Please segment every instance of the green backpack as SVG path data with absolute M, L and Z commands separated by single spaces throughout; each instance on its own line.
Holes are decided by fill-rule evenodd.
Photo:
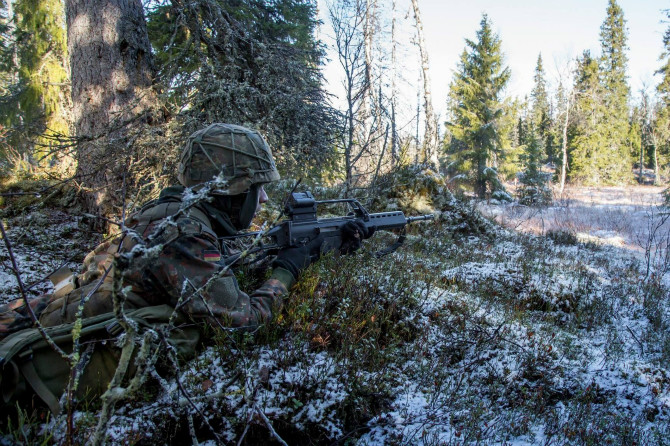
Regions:
M 13 406 L 18 402 L 23 405 L 38 396 L 48 407 L 52 413 L 58 414 L 60 410 L 59 399 L 66 389 L 71 373 L 69 364 L 47 344 L 37 328 L 29 328 L 14 333 L 0 341 L 0 407 Z M 112 312 L 83 319 L 80 342 L 83 351 L 93 344 L 93 352 L 81 376 L 75 398 L 80 401 L 97 397 L 104 393 L 116 370 L 121 351 L 115 345 L 116 340 L 123 330 Z M 168 342 L 177 349 L 177 353 L 180 358 L 190 358 L 194 356 L 200 340 L 200 331 L 196 324 L 185 324 L 185 318 L 178 316 L 175 327 L 170 331 Z M 139 329 L 155 328 L 168 323 L 174 309 L 167 304 L 128 311 L 125 316 L 137 323 Z M 45 330 L 58 346 L 68 354 L 72 351 L 72 330 L 74 322 L 45 328 Z M 132 376 L 136 370 L 133 363 L 128 371 L 126 376 Z

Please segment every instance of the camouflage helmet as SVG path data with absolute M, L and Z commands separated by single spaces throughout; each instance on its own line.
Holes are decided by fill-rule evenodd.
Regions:
M 247 192 L 252 185 L 266 183 L 278 180 L 280 176 L 278 172 L 269 146 L 258 132 L 237 125 L 221 123 L 214 123 L 204 129 L 195 132 L 188 138 L 180 159 L 178 177 L 179 182 L 186 187 L 192 187 L 212 180 L 220 174 L 228 181 L 228 189 L 223 193 L 227 195 L 237 195 Z

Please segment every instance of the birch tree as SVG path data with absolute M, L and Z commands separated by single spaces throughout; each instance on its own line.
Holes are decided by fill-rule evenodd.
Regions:
M 641 91 L 641 102 L 640 106 L 641 130 L 640 167 L 640 171 L 642 172 L 645 160 L 645 149 L 648 149 L 648 157 L 651 162 L 654 174 L 653 185 L 660 185 L 660 173 L 658 155 L 658 146 L 660 138 L 659 131 L 659 127 L 657 124 L 659 120 L 658 114 L 659 108 L 657 104 L 653 103 L 645 87 Z M 640 182 L 642 182 L 642 174 L 640 174 Z
M 572 117 L 571 113 L 575 103 L 575 97 L 576 91 L 573 87 L 574 81 L 572 78 L 574 71 L 574 66 L 573 61 L 567 61 L 559 71 L 559 83 L 557 97 L 558 114 L 554 122 L 557 128 L 555 133 L 560 135 L 561 145 L 560 162 L 559 185 L 559 196 L 562 196 L 566 185 L 567 173 L 569 166 L 569 156 L 568 152 L 569 136 L 568 132 Z M 566 85 L 568 86 L 566 91 Z
M 420 52 L 422 76 L 423 80 L 423 93 L 425 117 L 425 128 L 421 162 L 428 162 L 436 168 L 439 167 L 439 163 L 437 154 L 438 136 L 436 120 L 432 102 L 432 95 L 431 82 L 429 70 L 429 58 L 424 36 L 419 7 L 418 0 L 412 0 L 412 4 L 417 32 L 418 42 Z
M 390 103 L 391 109 L 391 151 L 393 162 L 397 163 L 399 159 L 398 137 L 397 120 L 397 100 L 398 96 L 397 77 L 397 69 L 398 65 L 397 54 L 396 19 L 397 7 L 396 0 L 392 0 L 392 14 L 391 37 L 392 52 L 391 57 L 391 99 Z
M 344 157 L 345 176 L 347 188 L 354 187 L 359 175 L 356 165 L 368 150 L 371 140 L 369 133 L 362 135 L 360 131 L 360 116 L 371 87 L 369 83 L 368 67 L 365 55 L 366 42 L 364 28 L 366 17 L 366 3 L 362 0 L 344 0 L 329 4 L 329 14 L 335 34 L 335 42 L 338 60 L 342 68 L 344 76 L 343 85 L 345 93 L 346 103 L 343 115 L 343 130 L 341 136 L 341 145 Z

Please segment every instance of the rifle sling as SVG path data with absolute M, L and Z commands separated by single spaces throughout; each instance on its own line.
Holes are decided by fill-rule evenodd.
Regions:
M 378 258 L 380 258 L 396 251 L 404 242 L 406 238 L 406 232 L 404 226 L 402 231 L 395 243 L 382 250 L 376 252 L 375 255 Z

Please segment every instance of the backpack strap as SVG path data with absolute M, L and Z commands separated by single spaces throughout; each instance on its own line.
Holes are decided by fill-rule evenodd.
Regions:
M 22 377 L 36 395 L 48 406 L 52 413 L 58 414 L 60 410 L 59 399 L 43 376 L 45 371 L 36 367 L 34 358 L 40 355 L 40 352 L 46 350 L 55 355 L 54 351 L 46 344 L 37 328 L 29 328 L 17 332 L 0 341 L 0 404 L 12 402 Z M 112 312 L 82 319 L 81 338 L 116 338 L 124 331 Z M 126 313 L 126 317 L 132 320 L 144 329 L 151 329 L 168 322 L 175 310 L 167 304 L 140 308 Z M 73 323 L 44 328 L 56 344 L 67 350 L 71 349 Z M 174 345 L 179 352 L 180 347 L 193 350 L 200 337 L 191 340 L 186 332 L 180 338 L 175 331 Z M 181 313 L 174 320 L 176 325 L 186 329 L 195 329 Z M 67 376 L 62 381 L 67 383 Z M 57 361 L 63 361 L 59 356 Z
M 60 411 L 60 404 L 58 399 L 45 384 L 43 380 L 38 375 L 32 359 L 32 348 L 18 354 L 19 359 L 19 368 L 24 377 L 33 390 L 49 408 L 53 414 L 58 414 Z

